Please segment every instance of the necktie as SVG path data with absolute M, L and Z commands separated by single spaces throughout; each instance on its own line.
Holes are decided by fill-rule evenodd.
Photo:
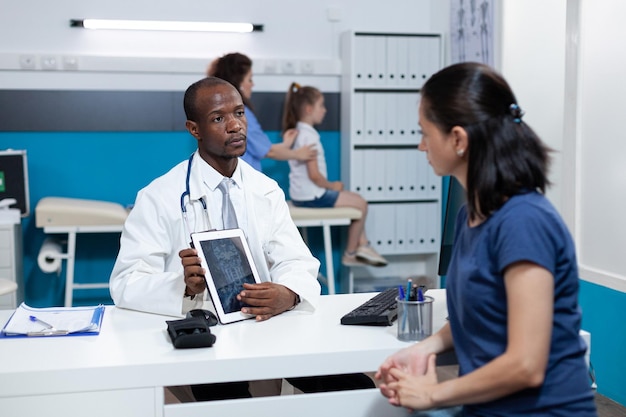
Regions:
M 222 193 L 222 217 L 223 221 L 224 229 L 233 229 L 238 227 L 236 215 L 235 211 L 230 198 L 229 192 L 230 188 L 233 183 L 232 179 L 226 177 L 219 183 L 218 187 Z

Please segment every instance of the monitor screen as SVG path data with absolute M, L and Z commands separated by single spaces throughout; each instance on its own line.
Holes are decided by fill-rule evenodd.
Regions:
M 443 231 L 442 235 L 440 252 L 438 274 L 443 277 L 447 274 L 448 266 L 452 253 L 452 249 L 454 241 L 456 217 L 460 208 L 465 202 L 465 190 L 454 177 L 450 177 L 448 185 L 446 204 L 446 208 L 444 214 Z
M 17 202 L 9 207 L 19 209 L 23 218 L 29 216 L 29 196 L 27 171 L 26 150 L 0 150 L 0 200 L 11 198 Z

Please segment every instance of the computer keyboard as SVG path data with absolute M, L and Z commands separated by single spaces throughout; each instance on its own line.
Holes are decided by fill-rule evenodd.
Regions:
M 341 324 L 348 325 L 365 325 L 390 326 L 397 317 L 397 307 L 396 298 L 398 295 L 398 288 L 392 287 L 381 292 L 354 309 L 341 318 Z

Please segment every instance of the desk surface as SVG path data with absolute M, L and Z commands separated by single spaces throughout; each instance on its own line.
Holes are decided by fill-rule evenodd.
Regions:
M 396 339 L 396 327 L 345 326 L 340 324 L 340 317 L 371 297 L 373 293 L 322 296 L 317 312 L 313 314 L 293 310 L 264 322 L 245 321 L 211 328 L 218 339 L 212 348 L 178 350 L 173 348 L 166 331 L 165 321 L 168 317 L 109 307 L 104 316 L 101 333 L 96 336 L 0 339 L 0 398 L 30 395 L 67 393 L 119 389 L 276 378 L 283 377 L 374 371 L 388 355 L 409 344 Z M 439 329 L 446 320 L 445 290 L 431 290 L 427 293 L 434 298 L 434 328 Z M 0 311 L 0 322 L 6 323 L 12 311 Z

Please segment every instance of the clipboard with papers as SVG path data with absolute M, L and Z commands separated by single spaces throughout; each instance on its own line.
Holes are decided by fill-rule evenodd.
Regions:
M 103 305 L 84 307 L 66 307 L 34 308 L 22 303 L 9 319 L 0 332 L 0 338 L 19 337 L 54 336 L 66 336 L 95 335 L 99 334 L 105 309 Z

